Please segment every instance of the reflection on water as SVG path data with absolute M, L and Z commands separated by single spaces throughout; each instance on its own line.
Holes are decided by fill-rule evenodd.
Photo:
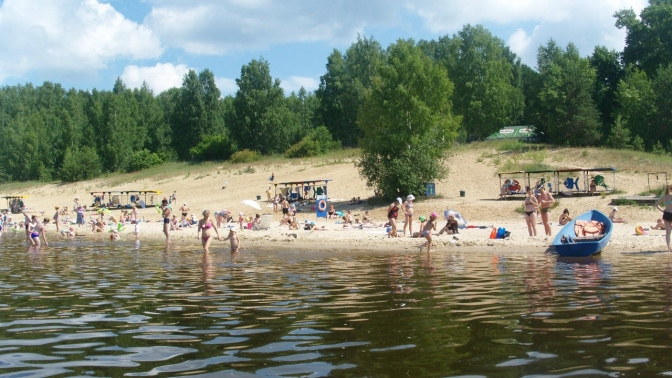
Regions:
M 455 249 L 436 253 L 341 253 L 277 251 L 247 251 L 233 260 L 227 251 L 203 255 L 199 246 L 164 246 L 148 244 L 56 241 L 39 252 L 27 250 L 19 236 L 0 237 L 0 377 L 99 376 L 166 376 L 185 375 L 201 377 L 306 376 L 421 376 L 426 377 L 469 376 L 644 376 L 672 374 L 672 364 L 668 357 L 672 344 L 672 273 L 668 254 L 625 254 L 605 252 L 603 257 L 577 260 L 563 259 L 547 253 L 463 253 Z

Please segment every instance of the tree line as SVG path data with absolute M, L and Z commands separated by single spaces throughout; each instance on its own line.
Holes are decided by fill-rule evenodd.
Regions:
M 428 41 L 400 40 L 384 49 L 374 38 L 360 37 L 344 52 L 335 49 L 327 58 L 326 71 L 313 93 L 302 89 L 287 95 L 271 74 L 269 62 L 261 58 L 242 66 L 235 95 L 222 97 L 210 70 L 187 72 L 181 86 L 155 95 L 146 85 L 131 90 L 118 78 L 112 90 L 68 90 L 52 82 L 0 87 L 0 180 L 80 181 L 107 172 L 139 170 L 165 161 L 253 159 L 261 155 L 282 154 L 293 157 L 316 155 L 340 147 L 363 147 L 360 169 L 373 186 L 389 194 L 401 191 L 398 181 L 407 176 L 397 171 L 395 180 L 383 185 L 380 167 L 397 164 L 388 158 L 397 153 L 417 162 L 428 157 L 417 155 L 417 148 L 425 148 L 430 158 L 438 158 L 451 143 L 480 140 L 508 125 L 535 125 L 540 141 L 569 146 L 606 146 L 672 154 L 672 11 L 672 0 L 651 0 L 638 16 L 631 9 L 616 12 L 614 25 L 627 31 L 623 52 L 597 46 L 589 57 L 581 57 L 575 45 L 560 46 L 553 40 L 538 48 L 536 68 L 523 64 L 502 40 L 480 25 L 467 25 L 455 34 Z M 428 167 L 409 188 L 441 174 L 439 167 Z

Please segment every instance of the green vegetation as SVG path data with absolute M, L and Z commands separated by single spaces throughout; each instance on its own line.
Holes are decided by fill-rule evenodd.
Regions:
M 598 45 L 588 57 L 582 57 L 572 43 L 560 47 L 553 39 L 538 48 L 536 68 L 525 66 L 506 44 L 480 25 L 467 25 L 454 34 L 427 41 L 399 41 L 385 48 L 372 37 L 360 37 L 343 52 L 335 50 L 326 58 L 326 70 L 314 94 L 303 89 L 286 95 L 263 57 L 242 65 L 235 95 L 222 98 L 212 71 L 188 71 L 180 86 L 155 95 L 146 85 L 131 90 L 118 78 L 111 90 L 69 91 L 52 82 L 0 87 L 0 181 L 73 181 L 154 167 L 161 162 L 231 161 L 247 164 L 263 157 L 291 156 L 304 158 L 328 153 L 342 146 L 362 150 L 338 161 L 355 160 L 369 185 L 392 197 L 395 193 L 418 192 L 422 182 L 439 179 L 445 174 L 440 163 L 455 140 L 460 144 L 456 152 L 507 125 L 535 125 L 539 143 L 583 148 L 575 154 L 605 162 L 618 162 L 619 170 L 634 171 L 647 163 L 649 169 L 665 171 L 672 161 L 672 23 L 672 0 L 650 1 L 638 16 L 629 8 L 615 13 L 616 26 L 626 32 L 624 51 L 614 51 Z M 549 168 L 545 162 L 551 153 L 541 145 L 510 141 L 492 145 L 493 151 L 478 158 L 479 163 L 491 159 L 500 170 L 539 170 Z M 555 163 L 562 162 L 563 156 L 552 156 Z M 603 145 L 613 150 L 597 150 Z
M 245 149 L 244 150 L 238 151 L 231 155 L 230 159 L 231 163 L 248 163 L 260 160 L 261 159 L 261 155 L 255 151 L 252 151 Z
M 444 177 L 446 171 L 444 163 L 445 154 L 455 138 L 460 119 L 452 116 L 450 102 L 453 86 L 445 74 L 445 69 L 431 60 L 411 41 L 400 41 L 389 47 L 387 61 L 379 66 L 378 75 L 360 109 L 358 123 L 362 131 L 360 146 L 362 153 L 357 165 L 368 186 L 374 188 L 384 197 L 389 199 L 410 193 L 424 193 L 425 183 Z

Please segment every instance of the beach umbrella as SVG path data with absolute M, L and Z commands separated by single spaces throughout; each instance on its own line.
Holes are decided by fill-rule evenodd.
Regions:
M 244 205 L 249 206 L 255 209 L 260 210 L 261 210 L 261 207 L 256 201 L 252 200 L 243 200 L 241 203 Z

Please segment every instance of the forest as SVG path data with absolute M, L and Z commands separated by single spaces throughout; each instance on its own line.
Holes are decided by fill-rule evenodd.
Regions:
M 284 154 L 289 157 L 315 156 L 340 147 L 362 147 L 363 155 L 360 168 L 374 186 L 381 186 L 377 164 L 392 154 L 408 154 L 407 159 L 421 159 L 405 141 L 434 148 L 428 157 L 439 156 L 446 145 L 481 140 L 507 125 L 534 125 L 540 141 L 556 145 L 579 146 L 604 146 L 668 154 L 672 151 L 672 0 L 651 0 L 638 16 L 631 10 L 620 10 L 614 15 L 615 27 L 627 31 L 623 52 L 597 46 L 589 57 L 582 57 L 574 45 L 560 46 L 553 40 L 538 48 L 536 68 L 526 66 L 502 41 L 482 26 L 465 25 L 458 33 L 427 41 L 400 40 L 384 49 L 373 37 L 360 37 L 345 51 L 334 50 L 326 59 L 326 70 L 316 91 L 285 94 L 278 79 L 272 77 L 269 63 L 261 57 L 241 67 L 237 93 L 222 98 L 210 70 L 187 72 L 180 87 L 156 94 L 146 86 L 130 89 L 118 78 L 111 91 L 66 89 L 54 82 L 0 87 L 0 182 L 30 180 L 70 182 L 92 178 L 108 172 L 140 170 L 167 161 L 250 161 L 269 154 Z M 437 175 L 431 166 L 419 182 Z

